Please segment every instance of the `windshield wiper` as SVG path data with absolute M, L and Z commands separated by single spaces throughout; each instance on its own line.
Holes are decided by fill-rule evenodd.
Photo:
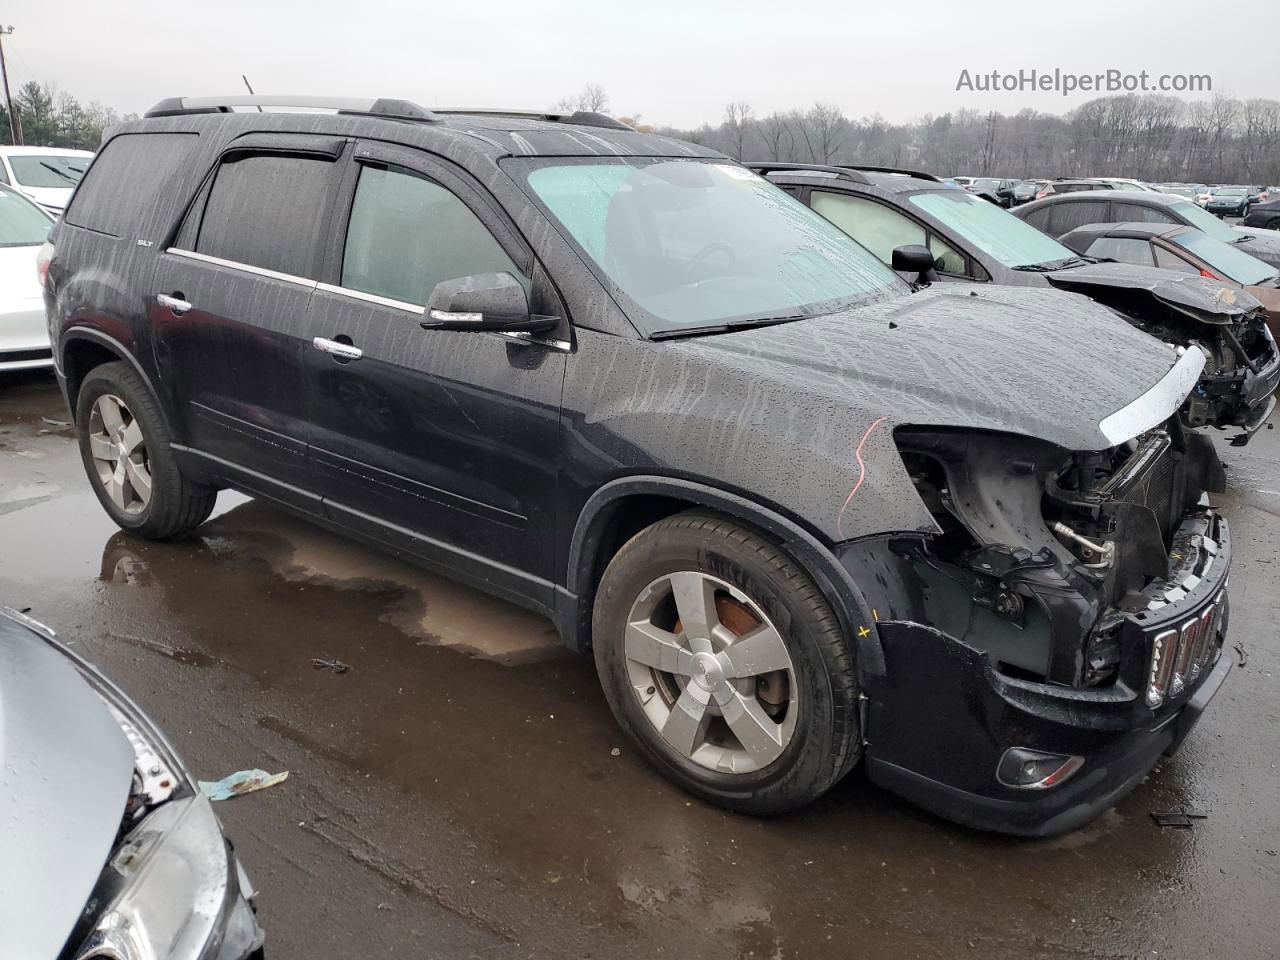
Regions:
M 720 334 L 774 325 L 807 318 L 806 314 L 785 316 L 757 318 L 696 327 L 658 331 L 649 335 L 649 339 L 654 341 L 696 336 Z
M 1256 239 L 1255 236 L 1247 234 L 1241 234 L 1238 238 L 1231 242 L 1238 244 L 1252 241 Z
M 1048 272 L 1097 261 L 1078 256 L 1072 256 L 1057 260 L 1034 264 L 1027 264 L 1015 266 L 1010 269 L 1031 272 Z
M 44 161 L 39 161 L 40 165 L 53 172 L 63 178 L 74 184 L 79 183 L 76 179 L 57 167 Z

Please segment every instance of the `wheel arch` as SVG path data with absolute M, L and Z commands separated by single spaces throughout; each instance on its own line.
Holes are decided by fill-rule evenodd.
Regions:
M 653 475 L 639 475 L 612 480 L 595 491 L 580 511 L 569 545 L 566 568 L 566 609 L 559 612 L 561 632 L 571 647 L 582 651 L 590 648 L 591 615 L 596 588 L 607 564 L 620 546 L 647 525 L 684 510 L 703 507 L 748 524 L 773 540 L 806 570 L 826 598 L 854 649 L 856 671 L 884 672 L 884 658 L 870 610 L 863 594 L 831 549 L 811 531 L 775 510 L 740 495 L 697 481 Z
M 79 391 L 85 379 L 93 369 L 107 363 L 122 361 L 129 365 L 142 381 L 155 400 L 170 437 L 175 437 L 172 420 L 152 379 L 130 350 L 120 341 L 101 331 L 90 327 L 76 326 L 65 331 L 61 337 L 58 352 L 58 369 L 63 380 L 65 396 L 74 419 Z

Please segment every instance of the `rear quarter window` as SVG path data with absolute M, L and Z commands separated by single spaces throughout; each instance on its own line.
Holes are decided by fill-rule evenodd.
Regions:
M 1108 211 L 1108 200 L 1072 200 L 1053 205 L 1047 232 L 1052 236 L 1060 237 L 1081 226 L 1096 223 L 1109 222 Z
M 176 195 L 175 188 L 180 177 L 191 170 L 200 139 L 196 133 L 136 133 L 118 135 L 110 140 L 97 155 L 78 188 L 64 217 L 65 223 L 117 237 L 153 237 L 165 226 L 171 213 L 186 198 Z

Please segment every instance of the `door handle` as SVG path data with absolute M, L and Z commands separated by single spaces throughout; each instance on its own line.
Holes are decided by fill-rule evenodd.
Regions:
M 329 354 L 339 361 L 347 361 L 360 359 L 363 355 L 363 351 L 355 346 L 330 339 L 319 337 L 315 337 L 312 344 L 317 350 Z
M 174 315 L 180 316 L 188 312 L 192 309 L 192 304 L 178 296 L 159 294 L 156 297 L 156 301 L 159 305 L 167 307 L 171 310 Z

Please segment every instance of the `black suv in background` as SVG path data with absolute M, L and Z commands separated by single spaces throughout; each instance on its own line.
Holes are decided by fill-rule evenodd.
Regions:
M 1204 494 L 1224 480 L 1211 444 L 1181 428 L 1176 412 L 1204 366 L 1199 351 L 1175 352 L 1086 299 L 1053 290 L 937 286 L 919 293 L 831 224 L 744 167 L 702 147 L 636 132 L 603 116 L 429 111 L 403 101 L 231 100 L 171 100 L 111 132 L 42 258 L 59 377 L 76 421 L 86 473 L 104 508 L 123 529 L 151 539 L 182 536 L 209 516 L 219 487 L 243 490 L 550 616 L 570 647 L 591 649 L 612 711 L 650 760 L 689 791 L 738 811 L 776 813 L 812 801 L 864 758 L 872 780 L 960 822 L 1023 834 L 1068 831 L 1111 805 L 1183 738 L 1231 666 L 1221 655 L 1231 541 Z
M 899 247 L 920 246 L 927 252 L 925 278 L 1059 288 L 1084 294 L 1116 310 L 1141 329 L 1173 345 L 1202 350 L 1207 360 L 1199 384 L 1184 406 L 1184 420 L 1191 427 L 1241 428 L 1231 442 L 1243 446 L 1271 415 L 1280 378 L 1280 352 L 1268 330 L 1266 314 L 1258 298 L 1230 283 L 1170 269 L 1148 257 L 1144 264 L 1103 262 L 1084 256 L 1012 215 L 919 171 L 762 162 L 747 164 L 824 216 L 889 265 Z M 1266 271 L 1267 266 L 1242 253 L 1235 254 Z

